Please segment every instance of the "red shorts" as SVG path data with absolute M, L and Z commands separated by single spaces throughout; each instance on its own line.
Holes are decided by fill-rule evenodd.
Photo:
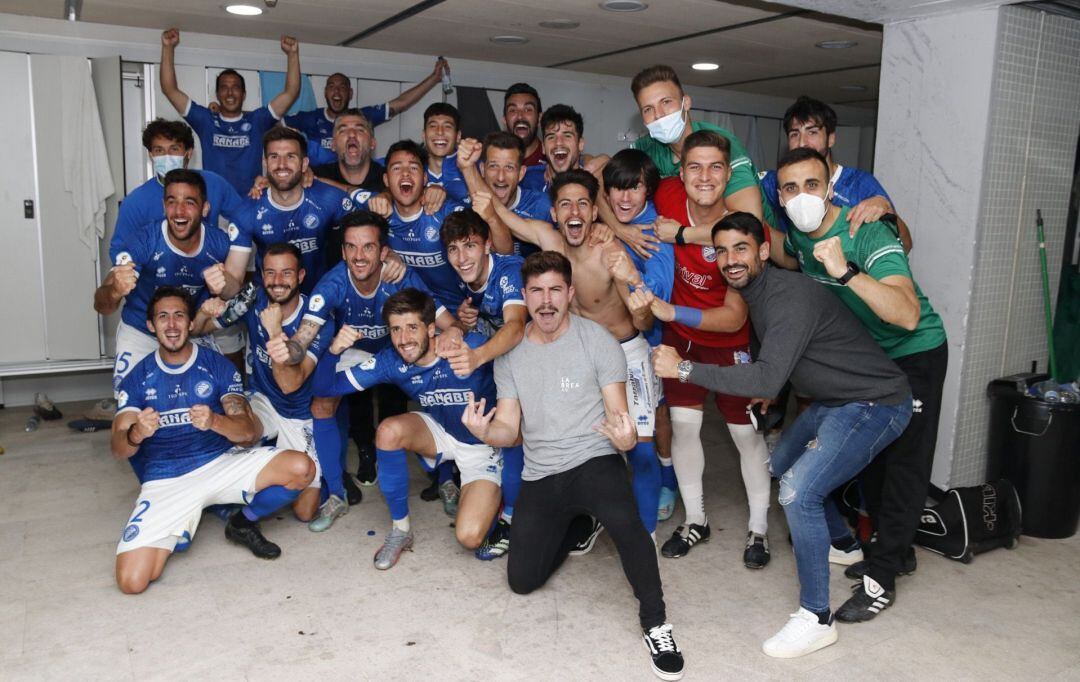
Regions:
M 663 344 L 674 347 L 682 358 L 698 363 L 728 366 L 736 364 L 736 354 L 744 354 L 745 359 L 749 357 L 749 345 L 717 348 L 700 345 L 684 337 L 665 325 L 662 340 Z M 703 405 L 709 391 L 705 388 L 691 383 L 683 383 L 675 379 L 666 379 L 662 381 L 667 404 L 672 407 L 684 407 Z M 729 424 L 750 424 L 748 409 L 750 398 L 719 393 L 713 393 L 716 406 Z

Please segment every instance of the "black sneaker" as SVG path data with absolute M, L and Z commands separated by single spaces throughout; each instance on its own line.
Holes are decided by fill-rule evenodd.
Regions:
M 868 559 L 854 563 L 846 568 L 844 573 L 845 577 L 854 580 L 860 580 L 869 572 L 870 561 Z M 917 568 L 917 559 L 913 548 L 909 548 L 903 562 L 902 568 L 897 575 L 909 575 L 914 573 Z
M 863 577 L 861 582 L 855 583 L 852 588 L 853 594 L 835 613 L 836 619 L 843 622 L 852 623 L 863 622 L 871 620 L 894 603 L 896 599 L 895 590 L 886 590 L 878 583 L 867 575 Z
M 251 550 L 256 557 L 264 559 L 277 559 L 281 554 L 281 548 L 263 536 L 257 523 L 249 521 L 246 517 L 238 519 L 242 515 L 242 511 L 237 511 L 229 519 L 225 527 L 225 535 L 228 540 L 244 546 Z
M 439 484 L 437 472 L 432 472 L 429 474 L 430 478 L 430 485 L 422 490 L 419 497 L 424 501 L 434 501 L 440 499 L 439 490 Z
M 377 468 L 375 451 L 370 446 L 365 446 L 358 449 L 359 463 L 356 476 L 360 485 L 366 487 L 370 487 L 376 485 L 377 481 Z
M 356 506 L 362 501 L 363 493 L 356 483 L 352 476 L 346 471 L 343 475 L 343 481 L 349 506 Z
M 664 680 L 679 680 L 683 677 L 684 669 L 684 660 L 680 650 L 672 637 L 672 627 L 670 623 L 666 623 L 643 632 L 643 640 L 651 655 L 651 663 L 653 672 L 660 678 Z
M 707 520 L 704 525 L 694 524 L 689 524 L 689 529 L 681 525 L 677 527 L 671 538 L 661 546 L 661 554 L 668 558 L 679 558 L 688 554 L 691 548 L 700 542 L 707 542 L 711 535 L 711 530 Z
M 770 555 L 768 540 L 767 536 L 751 532 L 748 532 L 746 546 L 743 556 L 744 565 L 748 568 L 753 569 L 762 569 L 769 563 Z
M 571 556 L 579 556 L 587 554 L 594 546 L 599 534 L 603 531 L 603 527 L 597 519 L 591 518 L 586 533 L 568 553 Z

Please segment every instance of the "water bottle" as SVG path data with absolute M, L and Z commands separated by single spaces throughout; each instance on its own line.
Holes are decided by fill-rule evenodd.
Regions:
M 1062 402 L 1059 387 L 1056 381 L 1049 379 L 1038 383 L 1031 387 L 1031 391 L 1035 397 L 1051 403 Z
M 24 429 L 27 432 L 32 432 L 36 430 L 39 426 L 41 421 L 40 418 L 36 416 L 32 416 L 26 421 Z
M 223 326 L 228 326 L 233 324 L 245 314 L 256 298 L 257 290 L 255 283 L 252 281 L 247 283 L 243 289 L 233 298 L 228 303 L 225 312 L 220 316 L 219 320 Z
M 450 73 L 448 68 L 443 71 L 441 79 L 442 85 L 442 90 L 444 94 L 450 94 L 453 90 Z M 444 57 L 440 56 L 439 55 L 438 59 L 443 61 Z
M 1073 404 L 1080 403 L 1080 389 L 1076 381 L 1068 384 L 1061 384 L 1058 389 L 1060 402 Z

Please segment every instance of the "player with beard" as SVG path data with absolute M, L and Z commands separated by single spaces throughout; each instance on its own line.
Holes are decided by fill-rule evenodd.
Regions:
M 389 507 L 393 527 L 373 559 L 376 569 L 385 570 L 395 566 L 403 551 L 412 548 L 414 538 L 408 512 L 409 480 L 406 449 L 420 455 L 429 470 L 442 461 L 455 461 L 461 472 L 462 488 L 454 525 L 458 542 L 472 551 L 481 545 L 496 515 L 500 499 L 502 456 L 501 449 L 490 447 L 471 434 L 462 423 L 463 412 L 473 396 L 494 401 L 495 389 L 491 364 L 484 365 L 464 377 L 457 376 L 446 359 L 437 356 L 435 341 L 436 304 L 430 296 L 416 289 L 403 289 L 386 300 L 381 316 L 389 331 L 391 345 L 358 365 L 337 372 L 333 363 L 324 361 L 317 370 L 316 394 L 338 396 L 384 384 L 394 384 L 417 401 L 424 410 L 391 417 L 380 423 L 376 437 L 380 476 L 379 485 Z M 342 326 L 330 347 L 331 358 L 354 344 L 360 335 L 350 326 Z M 462 341 L 473 348 L 487 341 L 477 334 L 467 334 Z
M 550 189 L 553 207 L 551 212 L 559 231 L 547 229 L 544 223 L 510 219 L 509 223 L 519 238 L 537 244 L 543 251 L 554 251 L 565 254 L 572 264 L 574 291 L 572 311 L 603 326 L 621 344 L 627 363 L 626 397 L 638 434 L 637 443 L 627 454 L 634 473 L 633 487 L 642 521 L 649 533 L 655 533 L 660 483 L 660 469 L 653 442 L 658 385 L 649 362 L 649 345 L 640 331 L 651 328 L 652 322 L 633 318 L 627 307 L 629 289 L 624 282 L 636 278 L 636 283 L 641 284 L 640 276 L 619 243 L 595 244 L 591 238 L 596 212 L 596 200 L 600 185 L 595 177 L 580 168 L 557 174 Z
M 469 190 L 457 164 L 457 148 L 460 141 L 460 115 L 456 107 L 447 103 L 437 102 L 429 106 L 424 113 L 423 143 L 427 153 L 427 186 L 442 186 L 453 201 L 464 203 L 468 201 Z
M 539 94 L 534 88 L 526 83 L 515 83 L 508 88 L 504 95 L 503 123 L 506 131 L 521 140 L 525 156 L 522 164 L 526 170 L 521 182 L 523 187 L 537 191 L 544 191 L 546 166 L 544 162 L 544 150 L 537 133 L 542 109 Z
M 353 96 L 352 79 L 339 72 L 328 76 L 324 90 L 325 107 L 301 112 L 284 118 L 286 125 L 300 130 L 310 140 L 326 149 L 332 149 L 336 119 L 352 106 Z M 359 109 L 373 128 L 407 110 L 418 102 L 436 85 L 440 83 L 444 73 L 450 71 L 446 59 L 438 58 L 432 72 L 421 82 L 384 104 L 364 106 Z
M 258 558 L 275 559 L 282 549 L 262 536 L 257 521 L 293 501 L 314 477 L 314 464 L 301 452 L 269 447 L 249 448 L 257 435 L 251 409 L 245 398 L 239 372 L 220 354 L 191 344 L 189 337 L 194 305 L 190 296 L 180 287 L 165 286 L 155 290 L 146 307 L 144 326 L 153 332 L 160 347 L 135 365 L 120 385 L 117 413 L 112 425 L 111 450 L 118 459 L 142 457 L 146 471 L 134 510 L 126 524 L 116 551 L 116 582 L 123 593 L 140 594 L 158 577 L 179 542 L 191 542 L 205 507 L 216 504 L 245 504 L 228 519 L 224 534 L 228 539 L 248 547 Z
M 544 191 L 546 191 L 555 174 L 575 168 L 583 168 L 596 175 L 609 158 L 605 155 L 592 156 L 584 154 L 584 124 L 582 116 L 569 105 L 557 104 L 544 111 L 541 117 L 539 126 L 546 165 Z
M 329 234 L 337 230 L 342 218 L 352 210 L 352 202 L 344 192 L 325 183 L 315 181 L 307 190 L 301 186 L 302 175 L 308 168 L 305 140 L 299 131 L 279 125 L 264 134 L 263 143 L 269 188 L 259 199 L 248 199 L 244 216 L 238 225 L 229 226 L 236 234 L 234 244 L 238 252 L 226 265 L 237 279 L 243 276 L 252 247 L 256 248 L 256 282 L 260 280 L 262 251 L 274 243 L 287 242 L 296 246 L 302 254 L 302 265 L 307 275 L 301 285 L 302 293 L 309 294 L 326 270 L 327 257 L 326 252 Z

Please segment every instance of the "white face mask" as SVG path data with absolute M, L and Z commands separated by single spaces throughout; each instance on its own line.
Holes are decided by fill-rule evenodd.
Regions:
M 183 168 L 185 159 L 184 155 L 160 155 L 152 157 L 152 162 L 154 173 L 158 176 L 163 178 L 169 171 Z
M 686 122 L 684 118 L 682 108 L 676 111 L 655 120 L 646 126 L 652 138 L 664 144 L 670 144 L 678 141 L 682 136 L 686 126 Z
M 816 195 L 801 193 L 795 197 L 787 201 L 784 207 L 789 218 L 798 230 L 805 233 L 813 232 L 819 228 L 827 211 L 827 205 L 825 199 Z

